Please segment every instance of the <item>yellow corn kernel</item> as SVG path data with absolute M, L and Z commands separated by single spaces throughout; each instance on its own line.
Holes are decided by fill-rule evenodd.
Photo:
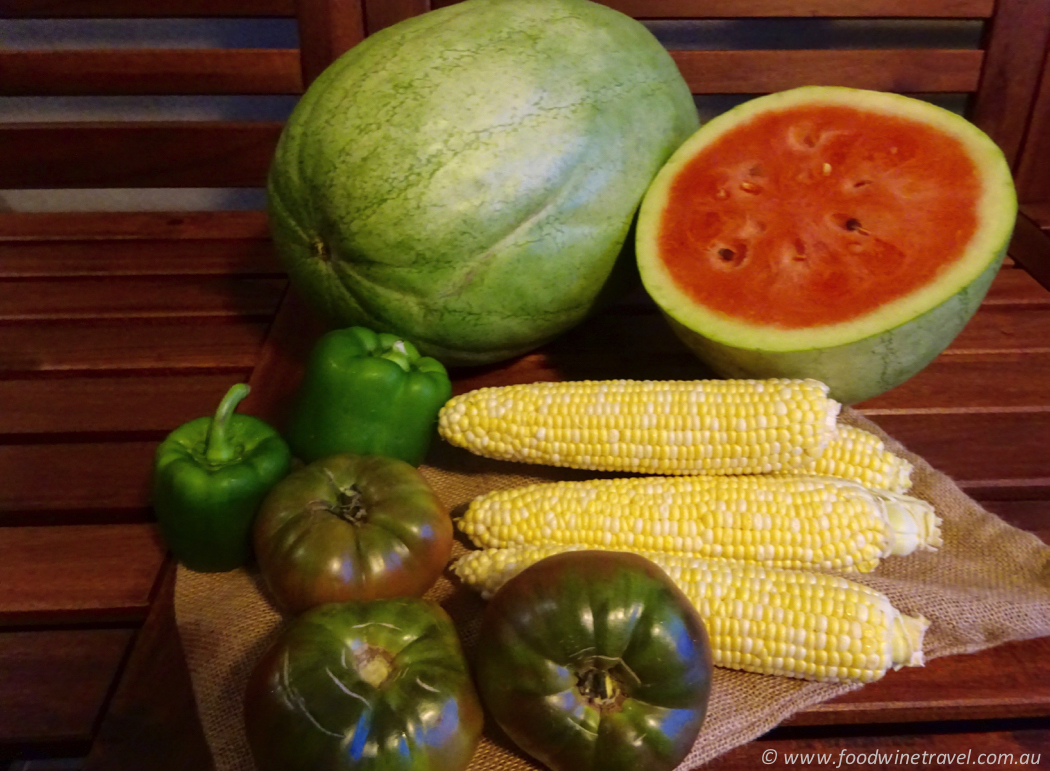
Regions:
M 924 617 L 901 614 L 884 594 L 856 582 L 827 574 L 772 568 L 729 560 L 697 558 L 640 552 L 666 572 L 697 608 L 709 633 L 714 665 L 744 671 L 828 682 L 870 682 L 880 679 L 888 669 L 923 665 L 922 640 L 929 623 Z M 561 552 L 585 549 L 579 546 L 520 546 L 469 552 L 453 564 L 454 572 L 467 584 L 488 598 L 519 572 L 543 558 Z
M 911 475 L 913 468 L 910 462 L 886 449 L 882 440 L 872 433 L 850 425 L 840 424 L 836 436 L 831 439 L 819 458 L 809 459 L 802 473 L 838 477 L 852 480 L 872 489 L 880 489 L 903 494 L 911 488 Z
M 934 550 L 941 544 L 940 521 L 930 503 L 904 495 L 870 490 L 856 483 L 827 477 L 754 475 L 746 476 L 640 477 L 544 483 L 484 494 L 472 501 L 456 525 L 479 547 L 495 548 L 513 545 L 576 545 L 615 550 L 645 550 L 676 554 L 741 560 L 779 567 L 869 572 L 885 557 L 907 555 L 918 549 Z
M 440 410 L 439 433 L 452 444 L 489 458 L 585 469 L 666 474 L 757 474 L 800 469 L 820 455 L 837 430 L 836 419 L 841 406 L 827 396 L 827 385 L 811 380 L 772 379 L 768 380 L 635 381 L 547 382 L 479 389 L 453 398 Z

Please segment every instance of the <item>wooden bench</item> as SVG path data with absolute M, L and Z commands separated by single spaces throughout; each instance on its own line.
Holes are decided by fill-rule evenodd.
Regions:
M 86 758 L 86 768 L 204 769 L 209 765 L 171 612 L 173 569 L 154 527 L 147 493 L 153 448 L 168 431 L 187 419 L 209 413 L 232 381 L 249 378 L 255 387 L 245 410 L 278 421 L 312 330 L 273 255 L 263 211 L 0 211 L 0 765 L 18 759 Z M 1014 167 L 1022 208 L 1010 257 L 976 317 L 948 350 L 915 379 L 859 408 L 1005 519 L 1046 536 L 1050 528 L 1050 4 L 1025 0 L 609 0 L 612 7 L 654 22 L 703 106 L 813 82 L 848 85 L 964 100 L 967 114 L 999 143 Z M 5 97 L 107 95 L 297 95 L 330 60 L 369 33 L 449 0 L 11 0 L 0 5 L 0 20 L 96 18 L 286 18 L 298 31 L 299 49 L 0 50 L 0 94 Z M 1034 640 L 972 656 L 941 659 L 801 714 L 771 736 L 722 757 L 712 767 L 753 769 L 762 748 L 942 751 L 1041 749 L 1050 756 L 1050 640 Z M 280 120 L 147 120 L 0 123 L 0 190 L 47 190 L 260 188 L 281 126 Z M 454 372 L 457 392 L 488 384 L 586 376 L 694 377 L 696 362 L 671 336 L 645 297 L 636 295 L 543 349 L 497 367 Z M 822 24 L 826 30 L 898 27 L 919 18 L 972 30 L 973 48 L 870 47 L 736 50 L 706 44 Z

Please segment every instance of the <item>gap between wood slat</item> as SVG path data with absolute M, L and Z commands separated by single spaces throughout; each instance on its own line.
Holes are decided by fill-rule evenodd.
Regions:
M 629 15 L 644 19 L 679 18 L 823 17 L 838 18 L 896 17 L 907 18 L 987 18 L 993 14 L 993 0 L 886 0 L 810 0 L 803 4 L 795 0 L 601 0 L 604 4 Z M 458 0 L 432 0 L 432 8 L 452 6 Z
M 236 122 L 202 121 L 198 122 L 175 122 L 15 124 L 0 125 L 0 189 L 211 187 L 264 187 L 267 173 L 282 126 L 280 122 Z
M 994 8 L 993 0 L 808 0 L 804 4 L 794 0 L 601 0 L 604 4 L 637 18 L 732 18 L 755 17 L 831 17 L 850 18 L 877 17 L 950 18 L 986 18 L 992 15 Z M 448 0 L 436 0 L 434 6 L 449 5 Z
M 274 94 L 301 94 L 303 89 L 298 49 L 120 49 L 100 50 L 0 51 L 0 96 L 44 96 Z
M 295 0 L 151 0 L 147 2 L 140 0 L 19 0 L 0 4 L 0 18 L 155 18 L 218 17 L 295 17 Z
M 783 90 L 805 85 L 837 85 L 878 90 L 914 93 L 962 93 L 974 91 L 979 81 L 983 52 L 975 50 L 904 49 L 900 50 L 795 50 L 697 51 L 674 50 L 670 52 L 694 94 L 758 94 Z

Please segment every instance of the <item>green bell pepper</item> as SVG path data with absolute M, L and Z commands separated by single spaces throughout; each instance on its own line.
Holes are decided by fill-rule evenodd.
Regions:
M 251 552 L 251 530 L 254 518 L 264 496 L 291 468 L 291 454 L 286 442 L 270 425 L 255 417 L 233 413 L 237 405 L 249 392 L 249 385 L 240 383 L 233 386 L 222 400 L 214 416 L 195 419 L 175 429 L 159 446 L 155 454 L 152 487 L 152 501 L 162 536 L 177 559 L 188 568 L 203 572 L 227 571 L 246 564 Z
M 421 356 L 411 343 L 392 334 L 377 333 L 359 326 L 332 331 L 322 336 L 311 352 L 285 434 L 294 455 L 307 463 L 333 454 L 348 453 L 394 457 L 418 467 L 425 456 L 436 429 L 438 412 L 452 394 L 451 384 L 444 366 L 433 358 Z

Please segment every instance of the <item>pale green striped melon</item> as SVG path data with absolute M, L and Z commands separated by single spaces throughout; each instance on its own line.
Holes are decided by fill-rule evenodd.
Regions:
M 827 382 L 835 399 L 854 404 L 893 388 L 919 372 L 952 341 L 975 312 L 1003 261 L 1018 209 L 1010 171 L 1002 153 L 987 135 L 962 117 L 921 100 L 893 94 L 836 87 L 806 87 L 755 98 L 708 122 L 681 146 L 655 178 L 639 212 L 636 247 L 642 281 L 678 336 L 715 372 L 726 377 L 808 377 Z
M 670 55 L 641 23 L 601 4 L 582 0 L 468 0 L 406 20 L 372 35 L 333 63 L 306 92 L 284 129 L 270 170 L 268 196 L 274 242 L 295 287 L 320 314 L 338 326 L 356 324 L 408 337 L 423 352 L 449 364 L 482 364 L 515 356 L 551 339 L 585 318 L 610 291 L 618 276 L 634 276 L 633 250 L 624 246 L 637 208 L 651 180 L 670 155 L 699 125 L 691 93 Z

